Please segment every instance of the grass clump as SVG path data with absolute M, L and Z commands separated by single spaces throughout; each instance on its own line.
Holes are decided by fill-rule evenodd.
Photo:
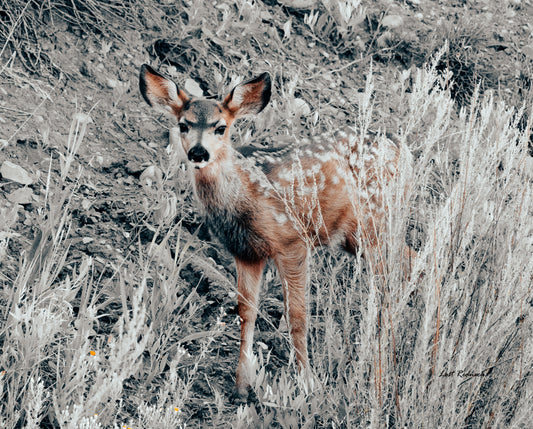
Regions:
M 410 196 L 414 202 L 424 189 L 420 184 L 431 182 L 432 165 L 448 162 L 448 145 L 454 144 L 460 163 L 458 173 L 441 169 L 442 181 L 448 184 L 438 199 L 419 199 L 416 209 L 425 213 L 424 226 L 427 236 L 416 258 L 410 281 L 402 275 L 401 254 L 406 231 L 398 225 L 405 225 L 410 211 L 393 205 L 390 226 L 382 252 L 386 257 L 387 276 L 383 279 L 375 276 L 360 261 L 327 259 L 326 266 L 314 271 L 311 299 L 311 326 L 312 383 L 299 375 L 292 383 L 283 369 L 277 377 L 265 372 L 265 364 L 259 364 L 256 393 L 261 403 L 256 407 L 245 407 L 237 416 L 240 425 L 260 424 L 263 418 L 285 427 L 324 425 L 329 426 L 460 426 L 507 425 L 525 421 L 530 400 L 525 393 L 532 380 L 526 362 L 532 360 L 526 338 L 531 331 L 529 295 L 533 271 L 531 260 L 531 181 L 525 180 L 523 163 L 526 158 L 527 135 L 516 127 L 521 113 L 495 102 L 490 95 L 480 100 L 475 92 L 470 109 L 463 109 L 454 122 L 450 121 L 452 103 L 448 92 L 439 88 L 435 61 L 433 67 L 419 72 L 413 94 L 426 94 L 412 104 L 406 119 L 406 132 L 413 131 L 426 145 L 412 172 L 406 171 L 403 180 L 413 184 Z M 409 123 L 422 123 L 431 118 L 435 128 L 408 128 Z M 443 98 L 449 110 L 441 113 Z M 515 402 L 506 399 L 511 392 Z M 421 113 L 422 103 L 429 107 Z

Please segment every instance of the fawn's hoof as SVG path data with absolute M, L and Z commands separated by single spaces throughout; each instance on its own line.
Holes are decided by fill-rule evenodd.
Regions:
M 236 387 L 232 394 L 231 398 L 231 402 L 236 405 L 249 404 L 254 404 L 258 402 L 257 396 L 253 390 L 249 385 L 245 387 Z

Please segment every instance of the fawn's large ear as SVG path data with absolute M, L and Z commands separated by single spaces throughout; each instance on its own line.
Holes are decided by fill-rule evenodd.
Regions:
M 224 103 L 236 119 L 243 116 L 251 114 L 256 114 L 262 111 L 269 101 L 271 96 L 271 79 L 269 73 L 264 73 L 259 76 L 247 82 L 238 85 L 232 90 L 230 94 L 225 97 Z
M 172 113 L 178 117 L 183 107 L 189 100 L 185 92 L 179 89 L 173 81 L 164 77 L 146 64 L 141 67 L 139 84 L 140 92 L 147 103 L 151 106 L 165 113 Z

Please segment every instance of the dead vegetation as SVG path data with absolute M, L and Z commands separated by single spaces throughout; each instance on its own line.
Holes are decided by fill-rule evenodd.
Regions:
M 527 152 L 530 127 L 532 45 L 529 1 L 470 2 L 466 11 L 458 1 L 443 7 L 439 2 L 339 1 L 304 2 L 313 9 L 297 9 L 294 2 L 241 0 L 219 1 L 206 8 L 203 1 L 38 1 L 0 0 L 0 175 L 0 427 L 119 427 L 148 428 L 210 425 L 216 427 L 401 426 L 527 427 L 531 408 L 531 296 L 533 243 L 531 157 Z M 172 122 L 154 116 L 140 101 L 136 81 L 139 66 L 146 61 L 160 67 L 188 91 L 212 97 L 225 92 L 239 80 L 267 70 L 275 78 L 273 103 L 257 121 L 240 123 L 236 140 L 275 145 L 285 140 L 346 127 L 381 130 L 408 144 L 416 157 L 416 170 L 400 179 L 412 183 L 409 207 L 392 207 L 385 257 L 389 276 L 376 278 L 363 260 L 321 251 L 314 258 L 310 296 L 310 350 L 314 379 L 309 385 L 289 367 L 291 346 L 282 315 L 281 289 L 274 270 L 268 269 L 258 323 L 256 403 L 238 407 L 228 400 L 238 353 L 235 282 L 230 258 L 202 226 L 176 147 L 164 148 Z M 405 225 L 412 217 L 422 233 L 412 281 L 403 281 L 398 256 L 405 242 Z

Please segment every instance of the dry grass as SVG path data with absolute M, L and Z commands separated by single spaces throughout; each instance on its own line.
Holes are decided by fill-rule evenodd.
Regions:
M 152 231 L 148 241 L 133 233 L 120 259 L 109 260 L 106 271 L 99 270 L 95 257 L 71 260 L 75 204 L 88 177 L 78 154 L 94 124 L 82 113 L 73 114 L 67 144 L 58 146 L 40 182 L 44 194 L 32 240 L 25 243 L 17 232 L 19 206 L 0 204 L 0 257 L 4 257 L 0 279 L 0 427 L 113 427 L 150 428 L 191 426 L 236 427 L 528 427 L 533 401 L 532 371 L 533 189 L 527 150 L 530 128 L 521 105 L 510 107 L 491 94 L 472 89 L 461 111 L 454 102 L 439 56 L 423 68 L 400 71 L 376 63 L 366 86 L 364 73 L 375 54 L 374 33 L 363 39 L 363 52 L 351 37 L 376 10 L 355 8 L 349 21 L 338 22 L 348 2 L 339 2 L 337 8 L 319 7 L 316 22 L 309 13 L 289 11 L 279 6 L 240 0 L 205 9 L 194 0 L 181 7 L 164 1 L 150 6 L 139 0 L 123 6 L 94 1 L 54 3 L 53 11 L 35 2 L 2 1 L 2 72 L 24 66 L 43 73 L 44 56 L 39 53 L 41 23 L 61 22 L 127 50 L 129 43 L 140 43 L 127 29 L 147 29 L 149 54 L 139 53 L 133 62 L 149 55 L 160 60 L 181 85 L 191 76 L 210 94 L 221 93 L 234 84 L 240 71 L 268 71 L 277 78 L 272 106 L 254 123 L 245 122 L 235 132 L 239 139 L 276 144 L 277 139 L 292 139 L 350 124 L 357 134 L 368 127 L 390 130 L 416 154 L 413 169 L 403 168 L 399 178 L 387 191 L 391 212 L 382 250 L 387 276 L 377 276 L 363 259 L 321 250 L 313 258 L 309 298 L 311 374 L 296 375 L 288 332 L 281 322 L 281 290 L 275 273 L 268 267 L 258 323 L 256 403 L 237 407 L 229 401 L 238 351 L 238 323 L 231 309 L 236 300 L 232 263 L 213 246 L 200 240 L 185 172 L 176 165 L 175 152 L 140 178 L 137 199 L 145 199 L 138 228 Z M 407 226 L 414 221 L 423 231 L 410 280 L 404 275 L 402 262 Z M 406 205 L 393 196 L 410 183 Z M 300 116 L 302 100 L 311 107 L 310 115 Z M 145 123 L 152 113 L 147 109 L 140 114 Z M 97 109 L 89 115 L 98 125 Z

